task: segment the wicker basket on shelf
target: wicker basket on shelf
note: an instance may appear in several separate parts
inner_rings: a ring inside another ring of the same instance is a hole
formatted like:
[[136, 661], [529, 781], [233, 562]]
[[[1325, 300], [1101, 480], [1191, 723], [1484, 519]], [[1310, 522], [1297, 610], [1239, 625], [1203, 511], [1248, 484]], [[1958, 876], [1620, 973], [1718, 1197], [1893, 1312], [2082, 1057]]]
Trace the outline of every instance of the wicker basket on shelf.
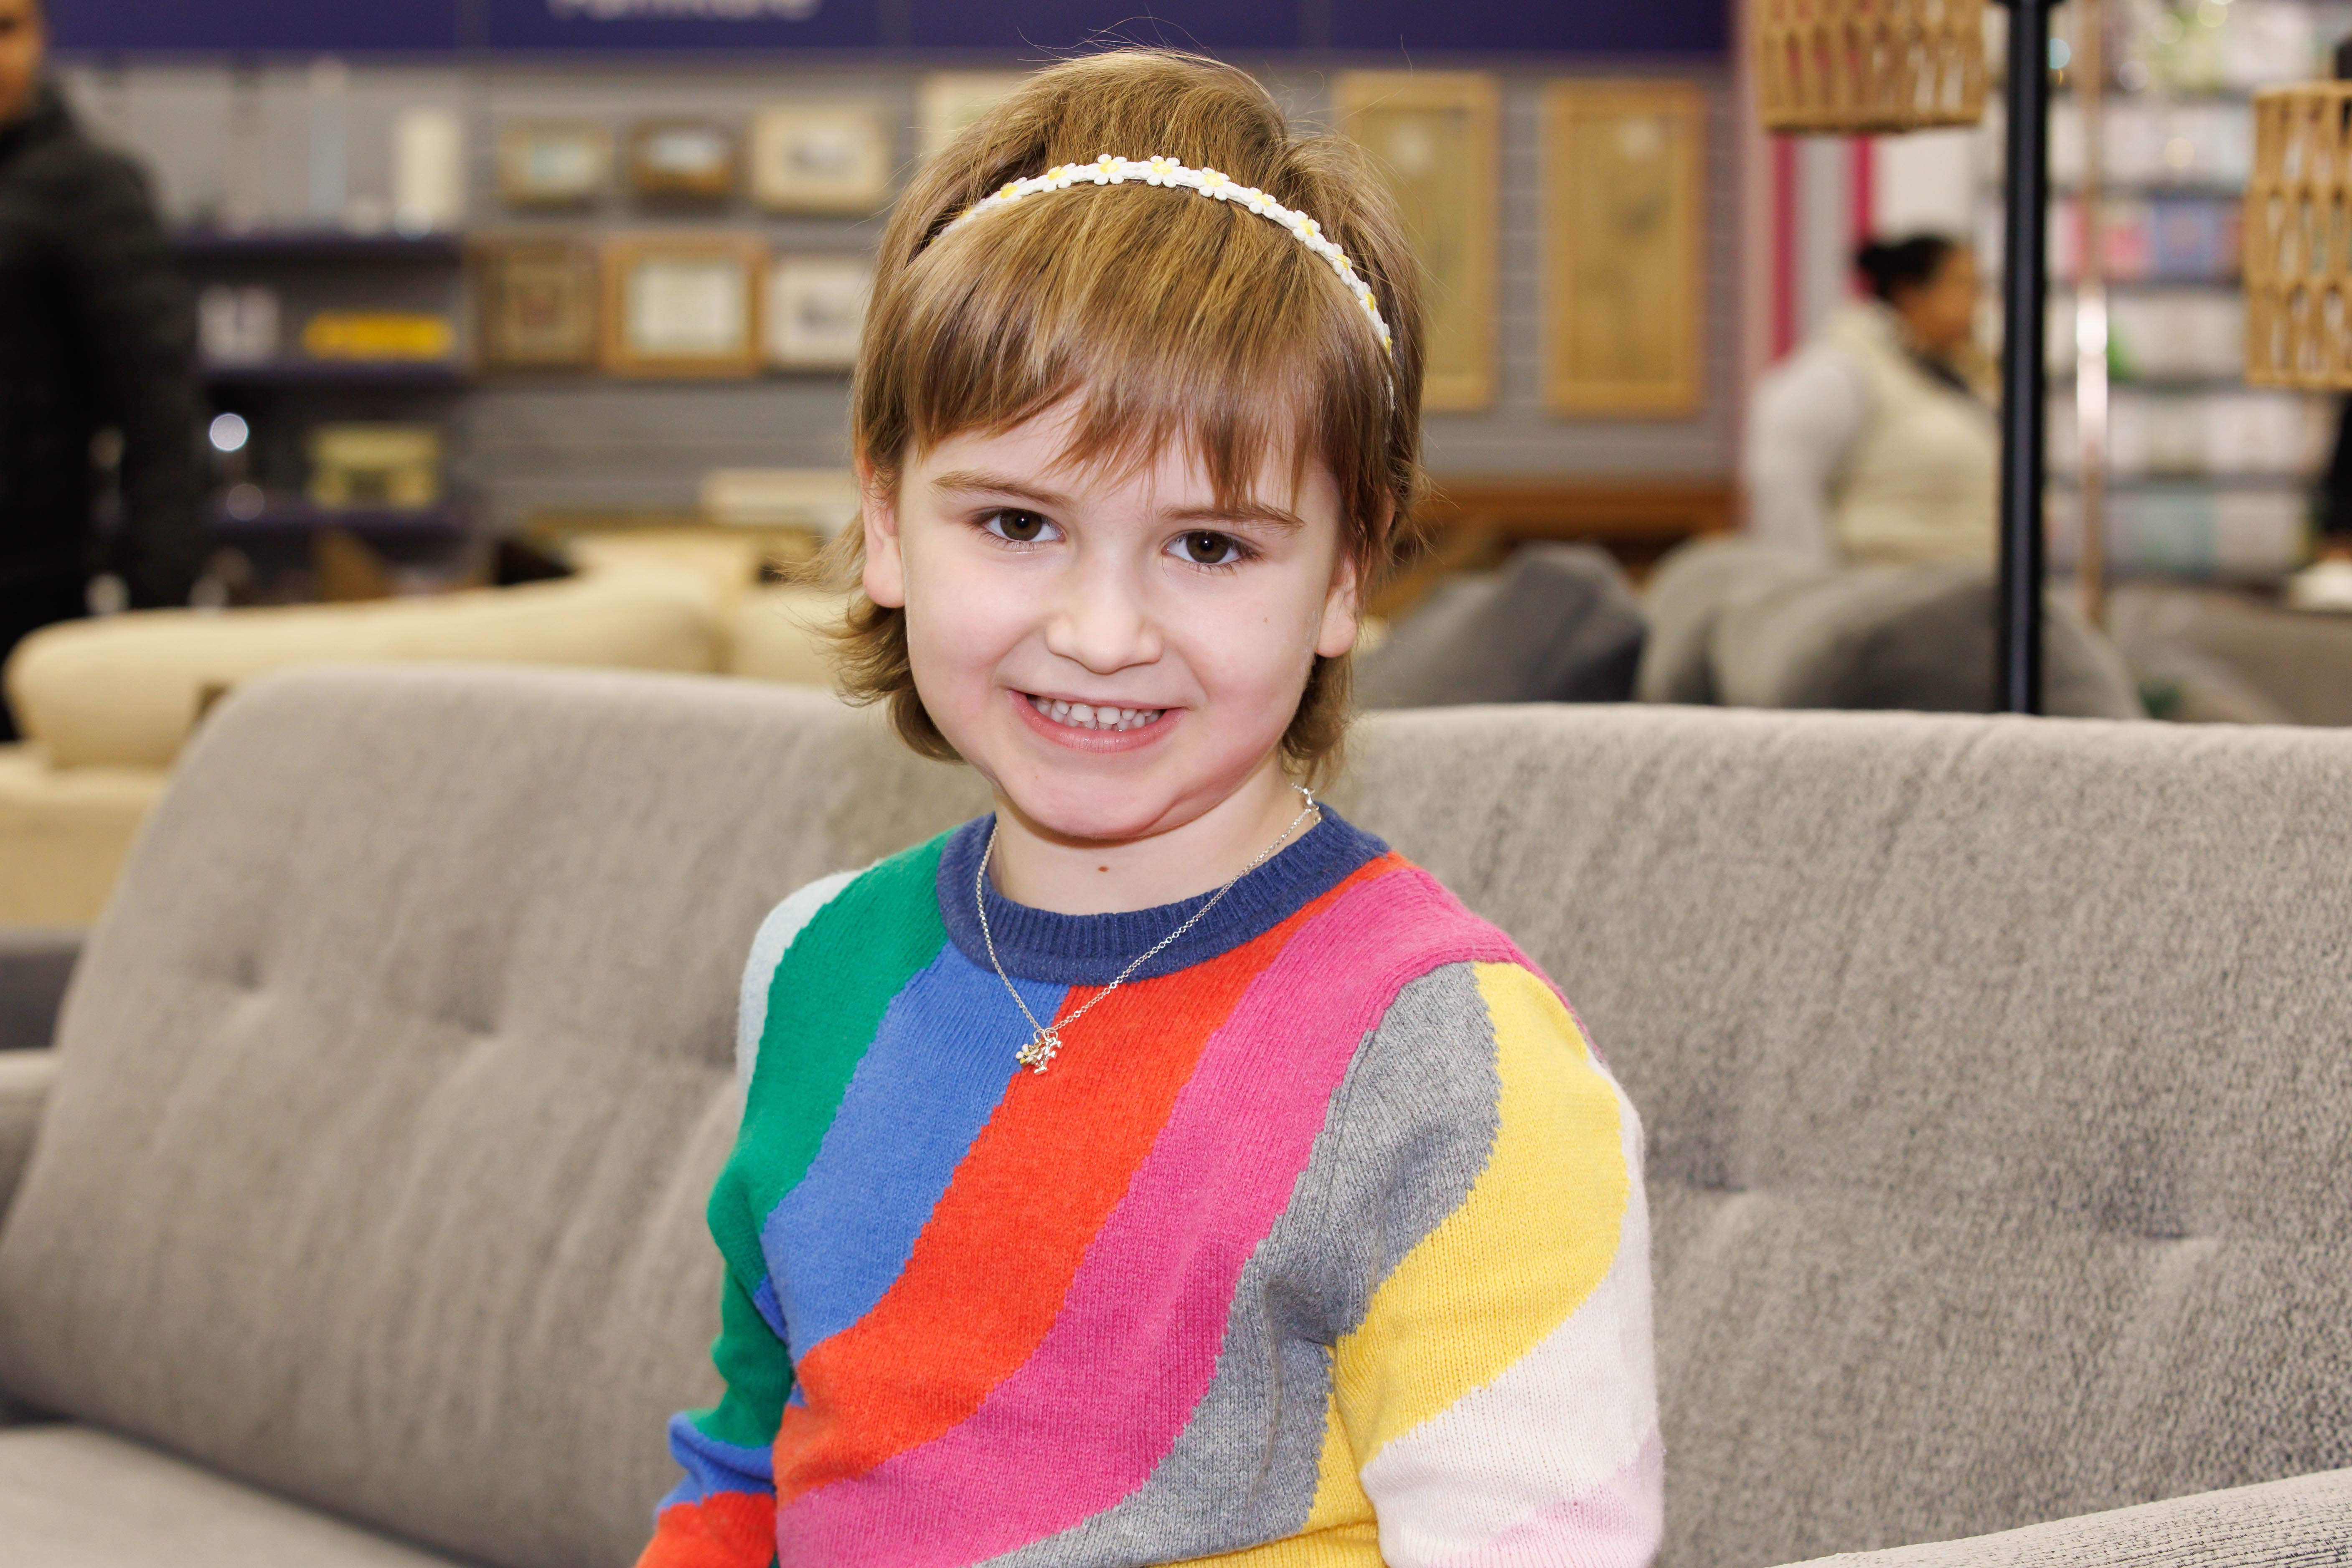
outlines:
[[2320, 389], [2352, 389], [2352, 83], [2317, 81], [2261, 90], [2254, 99], [2256, 149], [2244, 206], [2243, 275], [2247, 303], [2247, 380], [2257, 385]]
[[1753, 0], [1762, 121], [1767, 131], [1788, 132], [1882, 133], [1979, 123], [1982, 116], [1986, 82], [1983, 0]]

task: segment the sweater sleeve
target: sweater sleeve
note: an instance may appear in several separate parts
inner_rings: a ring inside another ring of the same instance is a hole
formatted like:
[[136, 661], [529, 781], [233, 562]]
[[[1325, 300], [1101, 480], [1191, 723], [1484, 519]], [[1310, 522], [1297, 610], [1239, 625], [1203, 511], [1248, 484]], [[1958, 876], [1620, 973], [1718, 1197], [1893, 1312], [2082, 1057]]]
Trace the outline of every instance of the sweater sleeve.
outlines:
[[717, 1406], [681, 1413], [669, 1422], [669, 1448], [685, 1474], [657, 1508], [654, 1538], [639, 1559], [639, 1568], [768, 1568], [776, 1556], [772, 1447], [793, 1377], [784, 1345], [761, 1308], [773, 1298], [763, 1279], [751, 1282], [730, 1262], [721, 1305], [721, 1330], [711, 1352], [726, 1388]]
[[[1652, 1340], [1649, 1244], [1638, 1118], [1565, 1005], [1540, 975], [1516, 963], [1467, 964], [1458, 1011], [1484, 1011], [1459, 1029], [1481, 1052], [1491, 1039], [1491, 1114], [1465, 1152], [1427, 1130], [1399, 1142], [1395, 1191], [1438, 1184], [1454, 1197], [1444, 1210], [1402, 1235], [1388, 1223], [1390, 1265], [1371, 1288], [1360, 1322], [1334, 1345], [1324, 1507], [1339, 1447], [1375, 1520], [1381, 1555], [1391, 1568], [1474, 1563], [1574, 1563], [1582, 1568], [1639, 1568], [1655, 1554], [1663, 1530], [1662, 1467]], [[1422, 1046], [1432, 1057], [1454, 1054], [1435, 1039]]]
[[[685, 1473], [656, 1510], [655, 1535], [637, 1568], [766, 1568], [776, 1557], [772, 1447], [793, 1383], [793, 1370], [776, 1294], [759, 1240], [759, 1222], [733, 1159], [713, 1190], [709, 1207], [709, 1226], [724, 1267], [719, 1331], [711, 1352], [724, 1389], [719, 1405], [673, 1416], [668, 1432], [670, 1452]], [[804, 886], [772, 911], [754, 936], [741, 984], [736, 1054], [739, 1087], [748, 1100], [769, 1017], [770, 994], [782, 961], [810, 920], [853, 879], [848, 872]]]

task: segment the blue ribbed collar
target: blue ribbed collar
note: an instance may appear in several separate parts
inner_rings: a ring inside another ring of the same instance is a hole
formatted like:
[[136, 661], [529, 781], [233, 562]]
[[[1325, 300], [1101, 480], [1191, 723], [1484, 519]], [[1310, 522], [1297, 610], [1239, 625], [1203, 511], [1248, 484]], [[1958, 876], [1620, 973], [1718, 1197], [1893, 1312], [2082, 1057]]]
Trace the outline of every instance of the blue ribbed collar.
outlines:
[[[1389, 847], [1383, 842], [1347, 823], [1327, 805], [1317, 826], [1234, 885], [1213, 913], [1136, 973], [1139, 980], [1167, 974], [1225, 952], [1265, 933]], [[1150, 909], [1095, 915], [1065, 915], [1015, 903], [998, 892], [992, 879], [986, 886], [988, 920], [1005, 973], [1015, 978], [1061, 984], [1107, 985], [1129, 963], [1199, 910], [1213, 893]], [[941, 857], [937, 882], [937, 900], [949, 935], [966, 957], [985, 970], [990, 962], [973, 902], [974, 872], [994, 819], [992, 814], [966, 824], [950, 834]]]

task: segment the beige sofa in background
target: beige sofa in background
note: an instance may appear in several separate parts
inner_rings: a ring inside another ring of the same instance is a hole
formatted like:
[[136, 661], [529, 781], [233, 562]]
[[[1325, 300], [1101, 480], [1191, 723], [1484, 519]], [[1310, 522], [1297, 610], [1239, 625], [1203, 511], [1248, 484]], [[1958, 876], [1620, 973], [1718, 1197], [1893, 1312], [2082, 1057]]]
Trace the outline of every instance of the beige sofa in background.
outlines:
[[26, 741], [0, 748], [0, 926], [79, 926], [95, 918], [173, 762], [205, 712], [226, 690], [260, 673], [303, 665], [438, 661], [603, 667], [719, 674], [817, 685], [828, 679], [818, 626], [835, 610], [832, 596], [803, 587], [756, 585], [756, 561], [745, 553], [624, 539], [602, 542], [573, 579], [364, 604], [236, 610], [145, 612], [51, 626], [26, 640], [7, 663], [4, 680]]

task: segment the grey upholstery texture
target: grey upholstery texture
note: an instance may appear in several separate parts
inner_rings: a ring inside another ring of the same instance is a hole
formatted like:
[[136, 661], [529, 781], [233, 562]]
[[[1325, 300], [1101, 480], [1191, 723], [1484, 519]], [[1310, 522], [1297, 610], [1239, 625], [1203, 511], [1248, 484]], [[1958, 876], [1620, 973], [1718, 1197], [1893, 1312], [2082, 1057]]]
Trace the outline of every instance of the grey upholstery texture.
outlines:
[[15, 1568], [460, 1568], [456, 1559], [425, 1552], [226, 1480], [152, 1449], [82, 1426], [54, 1425], [0, 1432], [0, 1561]]
[[[1986, 713], [1995, 709], [1995, 584], [1989, 568], [1966, 565], [1843, 567], [1813, 579], [1791, 579], [1725, 606], [1714, 623], [1709, 640], [1710, 665], [1717, 700], [1732, 706]], [[2085, 623], [2069, 601], [2053, 592], [2045, 600], [2042, 711], [2057, 716], [2120, 719], [2145, 716], [2134, 682], [2119, 654]]]
[[2337, 825], [2352, 817], [2352, 736], [2029, 720], [1638, 710], [1452, 711], [1391, 719], [1360, 744], [1349, 805], [1521, 940], [1575, 1000], [1647, 1121], [1672, 1564], [1748, 1564], [1958, 1536], [2352, 1464], [2352, 893]]
[[4, 1219], [31, 1152], [37, 1126], [56, 1075], [55, 1052], [44, 1049], [0, 1053], [0, 1221]]
[[1822, 1558], [1811, 1568], [1839, 1563], [1843, 1568], [2337, 1568], [2352, 1560], [2352, 1471], [2340, 1470], [2079, 1517], [1978, 1538]]
[[1384, 644], [1365, 656], [1357, 671], [1357, 700], [1367, 709], [1515, 702], [1617, 702], [1631, 697], [1644, 639], [1645, 617], [1622, 570], [1606, 552], [1589, 545], [1532, 544], [1517, 550], [1499, 573], [1448, 582], [1421, 610], [1400, 623]]
[[[1529, 706], [1387, 714], [1364, 725], [1339, 804], [1511, 930], [1572, 995], [1647, 1121], [1672, 1566], [1728, 1568], [1955, 1537], [2352, 1465], [2352, 900], [2338, 826], [2352, 816], [2352, 735], [2009, 720]], [[660, 1426], [672, 1408], [708, 1398], [718, 1281], [700, 1205], [732, 1131], [730, 1022], [740, 961], [761, 911], [801, 881], [921, 837], [981, 804], [971, 777], [903, 754], [878, 724], [815, 693], [644, 675], [410, 668], [278, 676], [241, 690], [205, 725], [94, 938], [61, 1026], [61, 1081], [0, 1244], [0, 1389], [449, 1552], [519, 1568], [626, 1564], [669, 1478]]]
[[456, 672], [416, 682], [355, 675], [255, 683], [227, 700], [201, 731], [92, 939], [62, 1023], [60, 1082], [0, 1244], [0, 1389], [441, 1549], [504, 1564], [583, 1568], [628, 1563], [671, 1479], [663, 1427], [674, 1409], [711, 1399], [717, 1279], [701, 1211], [733, 1133], [731, 1021], [741, 963], [758, 921], [786, 890], [968, 816], [983, 798], [969, 773], [919, 762], [824, 694], [683, 678], [533, 683]]
[[79, 952], [82, 933], [75, 930], [0, 927], [0, 1051], [47, 1046], [51, 1041], [56, 1018]]

